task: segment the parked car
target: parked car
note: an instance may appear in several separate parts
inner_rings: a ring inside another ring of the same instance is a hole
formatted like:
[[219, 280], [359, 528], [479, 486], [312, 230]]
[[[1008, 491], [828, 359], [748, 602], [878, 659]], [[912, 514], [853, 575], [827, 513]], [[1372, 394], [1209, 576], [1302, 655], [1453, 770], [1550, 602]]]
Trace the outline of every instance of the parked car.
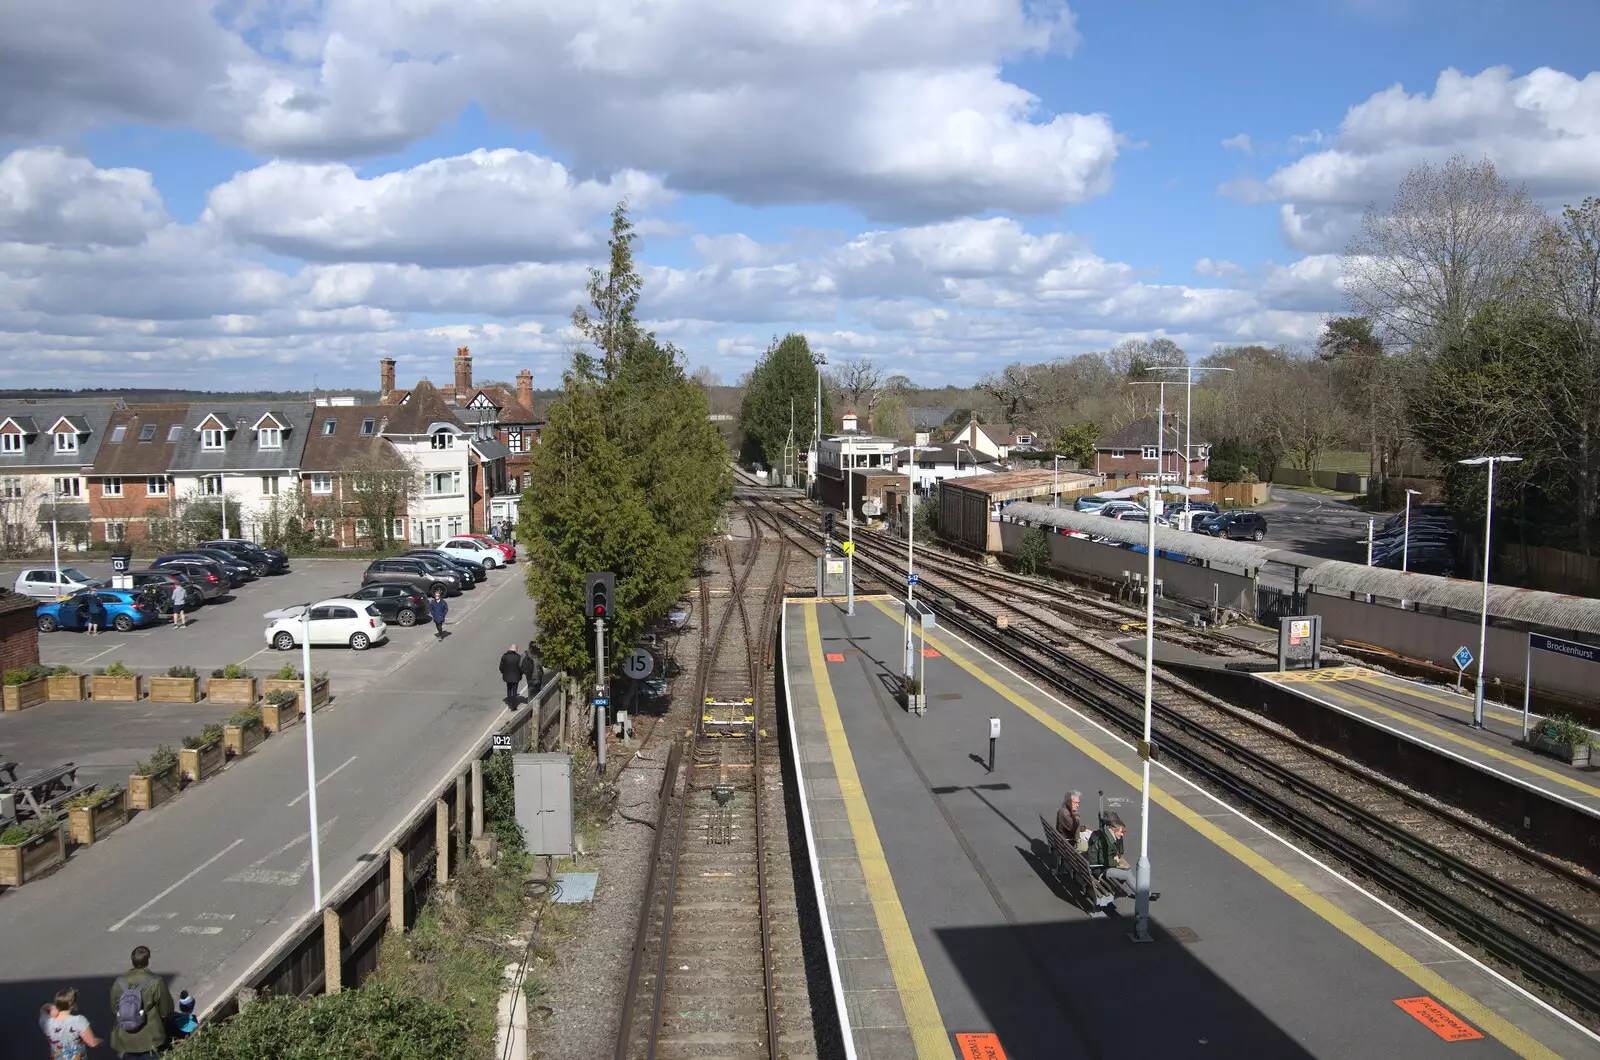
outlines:
[[1113, 517], [1126, 512], [1144, 514], [1146, 510], [1144, 506], [1125, 500], [1112, 500], [1101, 506], [1095, 514], [1107, 517]]
[[[265, 634], [267, 644], [277, 650], [291, 650], [302, 643], [302, 637], [307, 637], [312, 646], [347, 645], [354, 650], [361, 651], [387, 640], [387, 627], [378, 608], [371, 602], [347, 598], [334, 598], [309, 605], [302, 604], [267, 612], [263, 617], [269, 621]], [[309, 623], [303, 618], [309, 607]]]
[[462, 589], [470, 589], [475, 587], [477, 583], [486, 579], [486, 573], [483, 565], [458, 558], [436, 549], [415, 549], [404, 552], [401, 556], [420, 559], [425, 563], [442, 565], [443, 569], [455, 571], [462, 577]]
[[411, 627], [428, 617], [428, 593], [426, 588], [413, 583], [397, 583], [372, 583], [348, 594], [348, 599], [365, 601], [377, 607], [384, 620], [403, 627]]
[[516, 557], [516, 541], [501, 542], [486, 534], [471, 533], [456, 536], [473, 539], [498, 548], [508, 563], [514, 561]]
[[1229, 511], [1195, 523], [1192, 530], [1215, 537], [1260, 541], [1267, 535], [1267, 522], [1264, 516], [1256, 512]]
[[199, 590], [204, 601], [213, 600], [231, 591], [232, 583], [227, 574], [219, 565], [205, 561], [178, 557], [163, 557], [151, 562], [151, 568], [157, 570], [169, 570], [187, 575]]
[[124, 632], [161, 622], [161, 613], [157, 607], [136, 591], [99, 588], [90, 588], [73, 593], [55, 601], [39, 605], [36, 609], [36, 623], [41, 632], [53, 632], [59, 630], [80, 630], [86, 628], [88, 605], [91, 597], [97, 597], [105, 610], [105, 619], [101, 626]]
[[19, 594], [41, 599], [52, 600], [83, 589], [103, 586], [104, 582], [99, 579], [93, 578], [73, 567], [63, 566], [58, 570], [54, 567], [37, 567], [25, 569], [18, 573], [14, 585], [14, 591]]
[[1079, 512], [1089, 514], [1096, 513], [1107, 503], [1107, 499], [1094, 497], [1092, 494], [1075, 499], [1074, 509]]
[[505, 561], [504, 553], [492, 542], [486, 543], [467, 536], [457, 536], [439, 543], [438, 550], [452, 557], [477, 564], [489, 569], [503, 565]]
[[274, 574], [288, 573], [289, 569], [288, 555], [279, 549], [269, 549], [255, 543], [241, 539], [221, 539], [200, 543], [203, 548], [227, 552], [251, 565], [253, 571], [258, 577]]
[[187, 558], [196, 558], [216, 563], [226, 571], [234, 585], [241, 585], [258, 577], [249, 561], [240, 558], [225, 550], [194, 547], [175, 554]]
[[375, 583], [404, 583], [421, 585], [431, 594], [435, 588], [443, 588], [449, 596], [460, 595], [464, 575], [453, 569], [446, 569], [436, 561], [437, 566], [427, 563], [424, 558], [408, 556], [374, 560], [363, 573], [362, 580], [363, 586]]
[[[1128, 510], [1120, 511], [1110, 517], [1118, 521], [1148, 523], [1149, 519], [1147, 512], [1143, 508], [1136, 511]], [[1157, 515], [1155, 518], [1157, 527], [1169, 529], [1173, 527], [1172, 521], [1163, 515]]]

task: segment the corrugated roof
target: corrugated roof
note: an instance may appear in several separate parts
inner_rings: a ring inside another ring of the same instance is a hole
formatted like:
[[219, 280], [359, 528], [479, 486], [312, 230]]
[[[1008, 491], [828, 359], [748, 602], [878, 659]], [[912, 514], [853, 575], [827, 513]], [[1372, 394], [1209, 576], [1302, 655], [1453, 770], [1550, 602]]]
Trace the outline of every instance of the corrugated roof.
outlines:
[[[1301, 582], [1329, 596], [1355, 593], [1478, 614], [1482, 607], [1482, 582], [1413, 573], [1327, 560], [1306, 572]], [[1494, 584], [1490, 585], [1488, 610], [1491, 617], [1551, 628], [1600, 634], [1600, 600]]]
[[[1120, 521], [1105, 516], [1077, 511], [1070, 507], [1060, 507], [1017, 501], [1002, 509], [1002, 520], [1075, 530], [1127, 544], [1144, 546], [1147, 542], [1149, 528], [1147, 523]], [[1257, 545], [1214, 538], [1202, 534], [1165, 529], [1158, 526], [1155, 532], [1157, 550], [1178, 553], [1244, 570], [1256, 570], [1285, 553]]]
[[1058, 476], [1053, 469], [1027, 469], [965, 478], [945, 480], [941, 488], [970, 490], [992, 496], [1005, 493], [1018, 492], [1028, 495], [1051, 495], [1057, 486], [1064, 492], [1072, 492], [1099, 483], [1097, 476], [1062, 471]]

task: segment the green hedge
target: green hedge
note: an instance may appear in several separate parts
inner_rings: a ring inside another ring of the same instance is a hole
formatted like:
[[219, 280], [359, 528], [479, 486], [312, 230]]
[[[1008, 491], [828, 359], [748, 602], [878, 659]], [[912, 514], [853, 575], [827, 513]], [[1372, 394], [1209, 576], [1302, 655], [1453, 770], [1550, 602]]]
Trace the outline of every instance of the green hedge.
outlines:
[[434, 1060], [467, 1056], [472, 1052], [467, 1022], [455, 1008], [432, 1000], [398, 993], [376, 982], [357, 990], [316, 996], [303, 1002], [284, 997], [257, 1002], [223, 1023], [203, 1028], [197, 1035], [180, 1043], [168, 1054], [174, 1060], [322, 1060]]

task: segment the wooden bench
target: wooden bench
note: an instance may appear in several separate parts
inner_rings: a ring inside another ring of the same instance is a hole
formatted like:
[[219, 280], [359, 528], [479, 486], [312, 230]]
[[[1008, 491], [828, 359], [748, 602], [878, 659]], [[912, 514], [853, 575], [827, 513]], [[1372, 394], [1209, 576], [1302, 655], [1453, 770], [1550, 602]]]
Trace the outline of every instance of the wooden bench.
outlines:
[[36, 816], [42, 816], [44, 812], [43, 805], [63, 792], [72, 790], [76, 785], [76, 765], [69, 762], [58, 766], [35, 771], [6, 785], [6, 790], [16, 795], [20, 804]]
[[1051, 857], [1050, 869], [1055, 878], [1064, 883], [1077, 893], [1093, 915], [1105, 915], [1100, 909], [1107, 899], [1114, 899], [1119, 893], [1088, 861], [1085, 855], [1077, 850], [1071, 838], [1063, 836], [1056, 827], [1041, 816], [1040, 820]]

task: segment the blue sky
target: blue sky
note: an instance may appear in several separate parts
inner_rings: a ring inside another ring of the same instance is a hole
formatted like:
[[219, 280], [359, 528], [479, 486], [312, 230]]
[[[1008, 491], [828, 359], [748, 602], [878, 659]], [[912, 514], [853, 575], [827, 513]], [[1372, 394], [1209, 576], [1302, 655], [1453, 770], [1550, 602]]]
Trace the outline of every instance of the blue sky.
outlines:
[[400, 357], [402, 376], [446, 377], [452, 349], [469, 344], [484, 374], [505, 378], [524, 365], [551, 385], [573, 340], [565, 322], [600, 251], [608, 206], [624, 193], [635, 203], [651, 325], [726, 379], [738, 378], [774, 333], [801, 329], [832, 356], [863, 356], [929, 384], [965, 382], [1005, 364], [1104, 349], [1127, 337], [1171, 336], [1196, 356], [1229, 342], [1306, 343], [1341, 305], [1338, 256], [1363, 205], [1384, 199], [1411, 164], [1485, 154], [1552, 208], [1600, 190], [1600, 74], [1591, 79], [1600, 5], [1568, 0], [1085, 3], [913, 0], [897, 8], [847, 0], [801, 0], [769, 9], [732, 0], [663, 0], [628, 21], [579, 0], [470, 0], [426, 11], [369, 0], [165, 0], [143, 12], [108, 12], [92, 0], [28, 0], [0, 12], [0, 121], [0, 385], [69, 385], [89, 371], [104, 384], [166, 385], [176, 369], [197, 386], [368, 385], [380, 355]]

